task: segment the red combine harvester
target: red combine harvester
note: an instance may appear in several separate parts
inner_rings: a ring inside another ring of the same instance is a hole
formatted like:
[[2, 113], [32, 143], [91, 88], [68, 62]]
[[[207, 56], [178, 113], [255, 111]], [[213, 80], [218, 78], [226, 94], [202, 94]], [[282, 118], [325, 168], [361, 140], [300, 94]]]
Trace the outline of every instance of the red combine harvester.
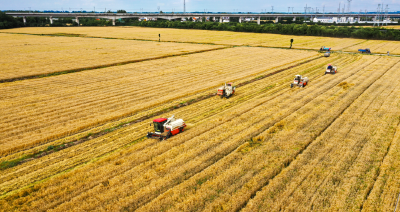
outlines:
[[149, 132], [147, 135], [148, 138], [153, 138], [161, 140], [165, 140], [171, 137], [172, 136], [184, 131], [184, 129], [186, 125], [182, 119], [175, 119], [173, 114], [169, 119], [164, 118], [160, 118], [153, 120], [153, 123], [155, 132]]

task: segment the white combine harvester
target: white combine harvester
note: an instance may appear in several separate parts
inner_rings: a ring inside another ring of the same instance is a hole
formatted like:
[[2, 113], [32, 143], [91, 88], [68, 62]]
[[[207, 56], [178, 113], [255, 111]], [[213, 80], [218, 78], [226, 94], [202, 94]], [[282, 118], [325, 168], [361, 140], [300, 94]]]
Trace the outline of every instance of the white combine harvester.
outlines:
[[227, 99], [235, 93], [235, 89], [237, 88], [233, 86], [233, 83], [225, 83], [225, 85], [221, 86], [218, 90], [217, 95], [221, 96], [221, 98], [226, 97]]
[[296, 75], [294, 79], [294, 81], [295, 82], [291, 83], [291, 88], [293, 88], [295, 86], [304, 87], [308, 84], [309, 80], [307, 77], [303, 77], [300, 75]]
[[164, 118], [160, 118], [153, 120], [154, 129], [155, 131], [154, 133], [150, 132], [147, 135], [148, 138], [155, 138], [161, 140], [165, 140], [171, 137], [172, 136], [184, 131], [184, 129], [186, 125], [182, 119], [175, 119], [173, 114], [169, 119]]
[[327, 74], [336, 74], [337, 72], [337, 66], [334, 66], [330, 64], [328, 64], [328, 66], [325, 72], [325, 76]]

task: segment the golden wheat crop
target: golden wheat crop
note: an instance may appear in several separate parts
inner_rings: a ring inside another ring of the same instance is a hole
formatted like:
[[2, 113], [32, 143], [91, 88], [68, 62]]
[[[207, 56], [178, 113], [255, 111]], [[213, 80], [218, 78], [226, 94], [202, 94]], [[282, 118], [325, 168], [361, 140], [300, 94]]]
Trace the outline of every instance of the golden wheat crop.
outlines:
[[185, 96], [215, 87], [226, 81], [234, 81], [263, 72], [269, 69], [297, 61], [316, 56], [315, 52], [306, 52], [289, 57], [290, 52], [286, 50], [274, 50], [262, 48], [234, 48], [199, 54], [138, 63], [70, 74], [47, 78], [0, 85], [2, 118], [0, 122], [1, 130], [0, 145], [2, 154], [50, 140], [62, 135], [70, 134], [91, 126], [131, 114], [154, 105], [161, 104]]
[[8, 34], [0, 33], [1, 44], [0, 52], [3, 56], [0, 59], [0, 80], [64, 71], [88, 68], [131, 61], [135, 61], [173, 55], [181, 54], [203, 50], [216, 49], [216, 46], [172, 43], [141, 42], [135, 41], [125, 41], [113, 39], [94, 39], [59, 37], [55, 37], [28, 35]]
[[[258, 209], [269, 210], [276, 210], [281, 207], [287, 210], [322, 210], [327, 208], [346, 211], [360, 210], [367, 194], [374, 185], [375, 179], [379, 173], [378, 170], [392, 140], [394, 132], [393, 126], [400, 124], [397, 115], [400, 110], [398, 105], [399, 101], [393, 96], [398, 96], [400, 91], [400, 84], [395, 80], [399, 74], [396, 70], [400, 67], [399, 60], [389, 61], [384, 67], [388, 72], [362, 94], [318, 139], [309, 146], [302, 156], [292, 162], [290, 166], [273, 179], [254, 199], [249, 202], [247, 208], [243, 211], [253, 211]], [[356, 84], [345, 83], [351, 87], [343, 86], [344, 82], [340, 87], [346, 92]], [[376, 68], [383, 64], [375, 64]]]
[[161, 34], [161, 40], [164, 41], [183, 42], [198, 43], [207, 43], [231, 45], [269, 46], [270, 47], [290, 47], [290, 39], [294, 39], [293, 48], [308, 49], [320, 49], [321, 46], [331, 47], [335, 51], [354, 45], [363, 41], [362, 39], [340, 38], [334, 38], [311, 36], [281, 35], [276, 34], [256, 33], [230, 32], [226, 31], [194, 30], [169, 29], [165, 28], [131, 27], [110, 27], [106, 28], [100, 27], [90, 27], [62, 28], [53, 27], [49, 28], [26, 28], [2, 30], [0, 32], [31, 33], [36, 34], [61, 34], [65, 33], [78, 34], [82, 36], [89, 36], [115, 38], [133, 39], [154, 40], [158, 41], [158, 35]]
[[393, 41], [373, 40], [369, 40], [361, 43], [344, 49], [344, 51], [355, 52], [359, 51], [358, 50], [358, 49], [362, 49], [369, 48], [370, 49], [372, 53], [385, 54], [389, 51], [390, 54], [396, 54], [396, 55], [400, 54], [400, 41]]
[[[76, 191], [69, 189], [64, 191], [70, 193], [73, 197], [75, 192], [82, 193], [82, 191], [88, 190], [85, 195], [80, 198], [74, 199], [74, 201], [80, 201], [82, 198], [87, 197], [89, 198], [88, 202], [93, 201], [93, 195], [90, 194], [97, 193], [96, 198], [106, 201], [106, 199], [112, 199], [117, 196], [122, 197], [134, 191], [134, 190], [131, 191], [125, 190], [125, 188], [118, 185], [118, 183], [127, 182], [124, 178], [128, 177], [130, 179], [134, 176], [139, 177], [135, 181], [135, 186], [145, 186], [146, 184], [139, 183], [139, 179], [147, 180], [148, 182], [156, 180], [153, 174], [149, 175], [142, 172], [138, 173], [132, 170], [132, 163], [140, 163], [140, 161], [136, 161], [129, 159], [129, 157], [138, 158], [136, 155], [146, 155], [147, 158], [153, 158], [151, 163], [138, 164], [136, 169], [144, 170], [145, 166], [149, 173], [149, 174], [155, 171], [160, 175], [162, 173], [167, 175], [164, 179], [171, 179], [159, 184], [154, 184], [155, 189], [159, 189], [158, 186], [163, 186], [163, 189], [160, 191], [167, 189], [169, 184], [173, 185], [180, 181], [178, 178], [170, 177], [173, 172], [177, 177], [181, 177], [183, 171], [186, 175], [190, 175], [195, 174], [190, 172], [185, 172], [184, 170], [178, 171], [172, 171], [171, 168], [178, 165], [180, 160], [185, 161], [190, 158], [188, 154], [195, 156], [199, 156], [198, 153], [204, 151], [203, 148], [208, 149], [208, 153], [204, 152], [199, 155], [204, 155], [204, 160], [211, 155], [216, 153], [221, 154], [221, 150], [229, 152], [229, 149], [232, 149], [232, 145], [227, 144], [223, 144], [227, 142], [222, 142], [217, 138], [223, 138], [220, 136], [225, 136], [230, 134], [223, 133], [226, 135], [219, 135], [213, 132], [218, 132], [219, 130], [229, 126], [233, 126], [232, 123], [241, 123], [240, 120], [247, 119], [248, 125], [252, 127], [246, 133], [254, 134], [256, 132], [263, 129], [259, 128], [260, 124], [254, 124], [258, 122], [252, 118], [256, 116], [249, 114], [239, 115], [243, 113], [234, 112], [235, 116], [240, 115], [241, 118], [237, 118], [238, 120], [233, 121], [229, 121], [229, 115], [220, 116], [215, 118], [214, 121], [203, 123], [211, 127], [201, 127], [194, 129], [188, 133], [192, 134], [199, 130], [203, 132], [193, 138], [195, 140], [190, 140], [190, 135], [178, 137], [175, 139], [173, 139], [168, 143], [158, 144], [164, 146], [168, 149], [175, 143], [176, 139], [179, 139], [178, 143], [186, 142], [181, 146], [170, 150], [166, 153], [161, 155], [160, 154], [161, 147], [156, 147], [147, 149], [145, 154], [139, 152], [134, 155], [132, 155], [125, 157], [124, 154], [116, 155], [114, 162], [108, 161], [103, 162], [106, 167], [102, 168], [103, 171], [100, 170], [100, 167], [93, 165], [93, 172], [88, 171], [90, 170], [83, 171], [78, 173], [76, 172], [70, 175], [75, 177], [72, 182], [67, 182], [64, 177], [64, 181], [62, 186], [66, 188], [70, 187], [70, 183], [76, 185], [77, 190]], [[39, 192], [41, 197], [38, 196], [38, 199], [32, 199], [31, 200], [32, 196], [25, 198], [24, 199], [34, 206], [39, 208], [44, 206], [47, 207], [54, 207], [61, 202], [66, 202], [57, 208], [61, 210], [70, 206], [73, 202], [66, 204], [69, 198], [70, 197], [60, 198], [62, 199], [57, 198], [58, 194], [54, 193], [43, 192]], [[364, 60], [353, 66], [348, 68], [348, 72], [342, 76], [338, 79], [332, 81], [330, 78], [326, 78], [315, 86], [322, 86], [323, 84], [324, 89], [313, 91], [314, 95], [319, 95], [333, 86], [350, 75], [360, 71], [361, 67], [358, 70], [353, 67], [358, 67], [363, 62], [367, 62]], [[306, 102], [313, 100], [312, 96], [304, 96], [305, 90], [297, 90], [298, 94], [288, 93], [285, 95], [278, 97], [288, 106], [293, 105], [291, 109], [285, 113], [289, 114], [294, 112], [296, 107], [301, 107], [302, 105], [300, 101], [295, 101], [299, 103], [294, 105], [290, 103], [295, 99], [287, 98], [294, 95]], [[245, 113], [250, 109], [254, 114], [257, 114], [268, 109], [267, 113], [271, 113], [276, 110], [267, 105], [260, 106], [255, 109], [251, 109], [258, 104], [256, 102], [251, 104], [243, 105], [243, 109]], [[124, 174], [120, 172], [114, 179], [112, 179], [108, 176], [102, 176], [94, 173], [105, 173], [106, 170], [110, 171], [115, 174], [111, 165], [111, 164], [116, 163], [119, 165], [114, 169], [122, 170], [126, 170]], [[89, 186], [84, 188], [75, 184], [80, 181], [80, 174], [91, 176], [93, 176], [92, 180], [88, 181], [93, 182], [93, 186]], [[230, 143], [234, 144], [235, 142], [240, 145], [240, 137], [246, 136], [235, 128], [229, 127], [232, 128], [230, 132], [233, 139], [237, 133], [236, 138], [232, 141]], [[103, 206], [110, 209], [115, 209], [120, 207], [124, 207], [124, 204], [134, 201], [139, 205], [143, 204], [141, 199], [134, 200], [125, 198], [126, 203], [121, 204], [119, 203], [113, 206]], [[213, 162], [206, 160], [209, 162], [203, 162], [191, 163], [185, 162], [186, 165], [184, 167], [188, 166], [188, 168], [196, 165], [200, 168], [205, 166], [208, 163]], [[85, 203], [81, 205], [81, 209], [95, 209], [97, 205], [93, 202], [91, 202], [95, 204], [89, 204]], [[146, 192], [146, 190], [143, 190], [144, 194], [139, 192], [137, 197], [145, 198], [146, 196], [151, 197], [155, 194]], [[264, 116], [257, 118], [269, 126], [268, 120], [263, 121], [264, 117]], [[204, 130], [210, 129], [214, 128], [211, 126], [218, 126], [217, 128], [212, 130], [208, 132], [204, 132]], [[280, 115], [281, 117], [285, 114], [277, 114], [277, 119]], [[181, 155], [179, 160], [178, 161], [177, 154]], [[165, 161], [161, 163], [157, 162], [158, 160]], [[126, 184], [127, 188], [132, 188], [132, 187]], [[324, 98], [320, 97], [319, 103]], [[225, 126], [219, 126], [221, 122]], [[165, 157], [171, 158], [171, 159], [162, 159]], [[130, 167], [128, 171], [124, 167], [126, 167]], [[45, 197], [48, 193], [51, 196]], [[199, 146], [199, 142], [204, 143]], [[143, 173], [142, 177], [140, 177], [140, 173]], [[97, 183], [102, 183], [97, 187]], [[105, 191], [100, 194], [99, 191]], [[145, 159], [144, 157], [140, 157], [141, 159]], [[58, 184], [56, 181], [52, 183]], [[170, 160], [174, 157], [176, 159]], [[275, 102], [270, 104], [276, 104]], [[170, 161], [167, 164], [166, 161]], [[112, 180], [104, 180], [106, 179], [110, 179]], [[216, 137], [212, 139], [215, 135]], [[182, 167], [179, 166], [175, 168]], [[201, 158], [197, 158], [196, 160]], [[195, 159], [196, 157], [192, 158]]]
[[[328, 59], [313, 51], [276, 49], [261, 47], [240, 47], [175, 43], [180, 42], [283, 47], [292, 36], [264, 34], [130, 27], [81, 27], [76, 28], [23, 28], [0, 31], [10, 47], [17, 43], [39, 43], [37, 39], [49, 39], [50, 47], [20, 47], [16, 50], [32, 55], [42, 49], [46, 52], [58, 45], [61, 55], [76, 46], [75, 56], [99, 40], [107, 49], [118, 43], [124, 46], [114, 48], [130, 53], [129, 44], [141, 48], [138, 52], [154, 51], [150, 55], [165, 55], [213, 49], [207, 52], [176, 56], [43, 78], [0, 84], [0, 211], [247, 211], [309, 210], [368, 211], [392, 211], [399, 195], [400, 106], [399, 57], [333, 53]], [[149, 123], [156, 117], [168, 117], [173, 114], [185, 120], [188, 126], [184, 132], [161, 142], [145, 138], [146, 133], [153, 130]], [[294, 36], [296, 48], [317, 49], [322, 45], [334, 48], [352, 48], [370, 42], [365, 40]], [[222, 99], [212, 94], [219, 85], [232, 80], [238, 87], [233, 98]], [[309, 77], [310, 83], [305, 88], [289, 87], [296, 73]], [[10, 32], [41, 34], [79, 34], [83, 37], [59, 37], [6, 34]], [[4, 167], [7, 163], [33, 153], [41, 154], [10, 167]], [[328, 62], [340, 68], [336, 75], [323, 75]], [[374, 41], [377, 49], [396, 46], [396, 42]], [[131, 41], [123, 39], [157, 40], [161, 31], [161, 39], [173, 42]], [[49, 148], [62, 144], [67, 145], [62, 150]], [[29, 72], [31, 67], [20, 65], [20, 69]], [[120, 38], [110, 40], [89, 37]], [[58, 68], [54, 63], [48, 62], [49, 67]], [[82, 69], [82, 63], [75, 66]], [[32, 67], [41, 65], [32, 63]]]
[[[91, 140], [79, 145], [71, 147], [66, 150], [54, 153], [36, 160], [27, 162], [17, 167], [0, 172], [2, 176], [0, 179], [3, 183], [0, 184], [0, 193], [13, 191], [24, 185], [49, 177], [55, 174], [75, 166], [80, 163], [100, 156], [106, 153], [122, 147], [127, 144], [142, 137], [147, 132], [151, 130], [148, 124], [151, 120], [145, 120], [145, 121], [135, 124], [102, 137]], [[252, 100], [275, 94], [277, 92], [281, 92], [288, 88], [287, 84], [293, 77], [297, 73], [302, 72], [308, 75], [312, 80], [320, 76], [326, 63], [326, 58], [320, 58], [306, 64], [298, 66], [264, 79], [254, 82], [249, 85], [240, 88], [240, 92], [234, 98], [227, 102], [222, 101], [218, 98], [211, 98], [178, 110], [174, 110], [174, 114], [178, 117], [183, 118], [193, 128], [215, 114], [220, 113], [228, 109]], [[137, 145], [134, 149], [148, 147], [156, 144], [152, 139]], [[342, 57], [331, 57], [331, 62], [338, 61]], [[354, 57], [346, 56], [349, 60]], [[169, 114], [164, 115], [169, 117]]]

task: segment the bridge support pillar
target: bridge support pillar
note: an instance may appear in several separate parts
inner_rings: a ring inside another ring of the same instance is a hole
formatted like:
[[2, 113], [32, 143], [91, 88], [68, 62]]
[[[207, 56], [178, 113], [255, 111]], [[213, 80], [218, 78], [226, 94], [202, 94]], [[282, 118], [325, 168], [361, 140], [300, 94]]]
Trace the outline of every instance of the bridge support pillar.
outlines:
[[23, 22], [25, 26], [26, 24], [26, 16], [23, 16]]
[[213, 17], [213, 22], [217, 21], [216, 20], [216, 17]]
[[279, 21], [279, 17], [276, 17], [275, 22], [276, 23], [280, 22]]
[[220, 17], [219, 22], [222, 23], [223, 23], [223, 17]]
[[51, 26], [53, 24], [53, 20], [52, 16], [49, 17], [50, 22]]
[[293, 19], [294, 23], [296, 21], [296, 17], [294, 17]]
[[115, 23], [116, 19], [114, 18], [113, 17], [112, 22], [113, 26], [115, 26]]
[[239, 23], [242, 23], [242, 17], [239, 17]]
[[79, 24], [80, 26], [79, 20], [78, 16], [77, 18], [76, 16], [75, 20], [79, 27]]
[[258, 17], [257, 20], [257, 24], [260, 25], [260, 17]]

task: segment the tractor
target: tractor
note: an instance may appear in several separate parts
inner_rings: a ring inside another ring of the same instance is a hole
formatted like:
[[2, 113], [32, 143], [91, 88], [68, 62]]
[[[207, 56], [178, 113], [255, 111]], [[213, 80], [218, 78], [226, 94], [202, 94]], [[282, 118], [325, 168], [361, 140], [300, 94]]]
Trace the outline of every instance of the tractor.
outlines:
[[330, 65], [332, 64], [328, 64], [328, 66], [325, 72], [325, 76], [327, 74], [336, 74], [337, 72], [337, 67], [335, 66]]
[[290, 87], [293, 88], [295, 86], [304, 87], [308, 84], [309, 80], [307, 77], [303, 77], [300, 75], [296, 75], [294, 79], [294, 81], [295, 82], [291, 83]]
[[217, 95], [220, 96], [222, 97], [220, 98], [226, 97], [227, 99], [232, 96], [235, 92], [236, 87], [232, 85], [234, 84], [232, 83], [225, 83], [225, 85], [224, 85], [219, 88], [218, 87]]
[[[153, 120], [154, 130], [156, 132], [148, 132], [147, 137], [148, 138], [153, 138], [161, 140], [165, 140], [176, 134], [183, 132], [186, 126], [185, 122], [181, 119], [175, 119], [173, 114], [169, 119], [163, 118], [158, 118]], [[151, 123], [150, 126], [152, 125]]]

